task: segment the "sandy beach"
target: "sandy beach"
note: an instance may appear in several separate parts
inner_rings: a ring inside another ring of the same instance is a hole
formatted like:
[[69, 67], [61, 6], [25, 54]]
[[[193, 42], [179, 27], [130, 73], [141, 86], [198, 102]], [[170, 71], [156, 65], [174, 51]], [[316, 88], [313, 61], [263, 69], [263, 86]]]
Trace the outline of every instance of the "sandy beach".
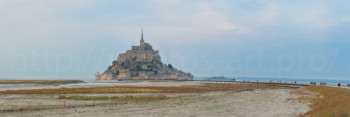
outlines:
[[[296, 89], [280, 89], [260, 89], [245, 91], [224, 91], [200, 93], [140, 93], [106, 94], [78, 94], [82, 96], [85, 95], [92, 96], [96, 95], [113, 96], [131, 95], [135, 96], [144, 95], [165, 95], [171, 98], [168, 99], [149, 102], [128, 102], [104, 101], [82, 100], [56, 99], [60, 94], [0, 94], [0, 109], [4, 112], [1, 112], [0, 116], [30, 116], [28, 117], [53, 116], [95, 117], [116, 116], [148, 116], [152, 117], [156, 116], [160, 117], [162, 116], [173, 117], [184, 116], [182, 117], [193, 116], [203, 117], [220, 116], [247, 117], [255, 116], [266, 117], [294, 117], [309, 111], [308, 102], [300, 102], [291, 100], [301, 96], [290, 92]], [[173, 87], [190, 86], [203, 85], [203, 84], [191, 82], [140, 82], [138, 83], [116, 83], [112, 86], [118, 85], [127, 86], [156, 86]], [[67, 96], [76, 94], [64, 94]]]

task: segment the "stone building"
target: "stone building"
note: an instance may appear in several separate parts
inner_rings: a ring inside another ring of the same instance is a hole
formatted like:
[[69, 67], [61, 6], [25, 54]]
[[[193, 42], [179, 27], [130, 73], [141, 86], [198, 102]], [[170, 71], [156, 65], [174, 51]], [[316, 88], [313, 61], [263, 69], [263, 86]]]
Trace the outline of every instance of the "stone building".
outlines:
[[143, 31], [142, 30], [140, 45], [131, 47], [131, 50], [128, 50], [124, 53], [120, 53], [116, 60], [112, 62], [112, 65], [108, 67], [108, 69], [102, 74], [95, 74], [95, 80], [112, 80], [116, 79], [121, 80], [155, 80], [159, 79], [180, 80], [193, 80], [193, 75], [189, 73], [186, 73], [182, 71], [172, 67], [172, 65], [164, 64], [161, 62], [161, 58], [158, 50], [154, 50], [152, 46], [148, 43], [145, 43], [143, 35]]
[[110, 70], [106, 70], [103, 74], [99, 75], [101, 74], [97, 73], [95, 75], [95, 80], [113, 80], [112, 73]]

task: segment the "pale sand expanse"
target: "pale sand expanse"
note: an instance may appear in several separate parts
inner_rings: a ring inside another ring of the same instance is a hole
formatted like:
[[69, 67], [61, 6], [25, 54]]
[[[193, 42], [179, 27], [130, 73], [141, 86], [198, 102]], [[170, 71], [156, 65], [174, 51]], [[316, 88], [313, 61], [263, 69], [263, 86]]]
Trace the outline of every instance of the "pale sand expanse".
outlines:
[[202, 85], [204, 85], [198, 82], [128, 82], [122, 83], [124, 82], [119, 82], [117, 83], [86, 83], [74, 84], [55, 86], [51, 85], [47, 86], [26, 87], [10, 88], [0, 88], [0, 91], [11, 90], [31, 89], [43, 89], [60, 88], [64, 87], [67, 88], [71, 88], [88, 87], [100, 87], [125, 86], [130, 86], [145, 87], [152, 86], [159, 87], [157, 86], [164, 87], [170, 87], [187, 86]]
[[[307, 104], [289, 100], [289, 98], [297, 98], [299, 95], [288, 93], [293, 89], [276, 89], [274, 90], [271, 89], [267, 90], [260, 90], [240, 92], [218, 92], [195, 94], [166, 94], [170, 96], [176, 96], [181, 95], [182, 97], [153, 102], [145, 102], [139, 103], [133, 102], [126, 104], [111, 105], [107, 106], [104, 101], [95, 101], [101, 105], [93, 106], [85, 106], [73, 108], [63, 108], [35, 111], [13, 112], [0, 113], [0, 117], [5, 116], [7, 117], [12, 116], [34, 116], [39, 117], [43, 116], [58, 117], [66, 116], [81, 117], [104, 117], [109, 116], [132, 117], [139, 117], [143, 116], [156, 117], [210, 117], [222, 116], [243, 117], [292, 117], [297, 116], [301, 113], [305, 113], [309, 109]], [[92, 104], [92, 101], [60, 100], [51, 95], [0, 95], [1, 99], [0, 100], [1, 107], [11, 107], [11, 104], [19, 106], [21, 105], [28, 106], [37, 105], [38, 102], [43, 106], [52, 105], [48, 107], [62, 107], [64, 101], [66, 101], [67, 106], [70, 105], [81, 105]], [[11, 99], [11, 96], [18, 98], [16, 99]], [[43, 99], [32, 99], [37, 97]]]

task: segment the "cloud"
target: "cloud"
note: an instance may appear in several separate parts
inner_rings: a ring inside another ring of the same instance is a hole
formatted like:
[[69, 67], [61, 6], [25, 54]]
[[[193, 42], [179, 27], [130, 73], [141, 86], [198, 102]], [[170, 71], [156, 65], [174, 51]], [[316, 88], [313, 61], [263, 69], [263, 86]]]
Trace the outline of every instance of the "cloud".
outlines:
[[346, 17], [345, 17], [340, 20], [342, 22], [350, 22], [350, 16]]
[[253, 28], [244, 26], [237, 23], [232, 20], [232, 14], [228, 14], [217, 10], [224, 5], [213, 2], [203, 1], [194, 2], [192, 1], [182, 1], [172, 2], [164, 4], [164, 1], [159, 3], [159, 1], [154, 1], [150, 4], [147, 4], [151, 11], [145, 19], [147, 22], [148, 18], [156, 19], [158, 21], [148, 22], [144, 24], [147, 28], [152, 30], [149, 32], [163, 32], [158, 34], [159, 37], [164, 37], [171, 38], [168, 40], [173, 42], [171, 43], [186, 44], [191, 44], [201, 42], [221, 41], [218, 38], [214, 39], [212, 37], [219, 34], [230, 33], [233, 35], [252, 35], [255, 33]]
[[[348, 12], [350, 9], [346, 3], [341, 2], [312, 0], [308, 1], [293, 1], [281, 0], [277, 1], [243, 0], [210, 1], [202, 0], [189, 1], [181, 0], [120, 1], [72, 0], [49, 1], [43, 0], [27, 1], [19, 0], [0, 0], [0, 45], [1, 60], [11, 60], [11, 49], [15, 48], [18, 53], [23, 55], [25, 60], [30, 61], [34, 52], [40, 53], [45, 52], [50, 53], [50, 58], [46, 61], [55, 61], [56, 55], [74, 56], [78, 53], [79, 57], [71, 61], [78, 69], [80, 64], [84, 64], [87, 68], [94, 68], [96, 63], [92, 65], [90, 61], [86, 60], [86, 64], [81, 62], [81, 58], [92, 55], [91, 60], [96, 61], [103, 57], [110, 59], [99, 53], [111, 54], [110, 60], [115, 58], [115, 53], [122, 52], [132, 44], [137, 44], [140, 37], [140, 29], [144, 28], [146, 41], [161, 49], [161, 52], [167, 53], [171, 51], [178, 55], [185, 54], [202, 58], [208, 57], [201, 57], [205, 52], [209, 57], [215, 53], [221, 52], [213, 57], [218, 63], [232, 59], [229, 54], [233, 53], [239, 57], [246, 57], [246, 53], [253, 53], [258, 50], [274, 55], [287, 54], [297, 46], [309, 53], [321, 53], [316, 49], [311, 51], [309, 46], [320, 45], [320, 49], [327, 50], [329, 43], [339, 43], [335, 38], [342, 38], [342, 40], [348, 40], [347, 24], [350, 20]], [[72, 73], [76, 76], [92, 76], [96, 70], [90, 70], [91, 74], [78, 74], [73, 68]], [[102, 66], [94, 69], [103, 70], [110, 61], [103, 63], [97, 63]], [[246, 73], [241, 72], [240, 74], [260, 73], [248, 68]], [[274, 49], [288, 48], [282, 52], [270, 52]], [[230, 72], [214, 70], [206, 74]], [[11, 66], [6, 61], [2, 61], [0, 66]], [[163, 58], [173, 58], [175, 57], [164, 55]], [[28, 71], [33, 66], [28, 62]], [[217, 68], [223, 68], [221, 64], [216, 64]], [[199, 65], [191, 68], [203, 68]], [[185, 64], [181, 64], [185, 67], [192, 67]], [[21, 76], [27, 76], [23, 72]], [[91, 53], [86, 52], [93, 49]], [[257, 67], [252, 64], [252, 68]], [[39, 72], [35, 75], [40, 76]], [[254, 61], [246, 60], [253, 63]]]
[[[92, 4], [87, 0], [79, 0], [73, 1], [65, 0], [52, 2], [43, 0], [32, 1], [12, 0], [2, 0], [0, 6], [0, 17], [2, 17], [0, 20], [0, 26], [1, 24], [0, 31], [2, 32], [0, 36], [1, 40], [10, 43], [18, 42], [17, 43], [23, 42], [26, 43], [28, 42], [34, 44], [33, 42], [45, 42], [48, 40], [54, 40], [51, 38], [47, 38], [56, 35], [55, 33], [60, 32], [57, 30], [65, 29], [69, 29], [72, 27], [61, 27], [67, 23], [64, 17], [63, 13], [74, 11], [84, 8]], [[73, 21], [68, 21], [69, 22]]]

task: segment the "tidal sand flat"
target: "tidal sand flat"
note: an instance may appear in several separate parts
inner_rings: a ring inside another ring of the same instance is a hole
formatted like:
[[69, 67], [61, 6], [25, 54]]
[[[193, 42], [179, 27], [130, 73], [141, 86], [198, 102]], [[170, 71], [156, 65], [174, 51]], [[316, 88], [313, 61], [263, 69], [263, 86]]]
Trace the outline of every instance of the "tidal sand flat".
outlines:
[[48, 89], [67, 88], [78, 88], [97, 87], [104, 87], [123, 86], [128, 86], [147, 87], [154, 87], [158, 86], [163, 87], [171, 87], [188, 86], [199, 85], [203, 85], [203, 84], [195, 82], [170, 82], [172, 81], [166, 82], [118, 82], [114, 82], [110, 81], [106, 82], [96, 82], [86, 81], [86, 83], [71, 84], [55, 86], [52, 84], [30, 84], [26, 83], [18, 84], [13, 84], [12, 82], [9, 84], [1, 84], [0, 82], [0, 91], [13, 90], [33, 89]]
[[[0, 91], [0, 108], [1, 112], [0, 116], [72, 116], [76, 117], [83, 116], [87, 117], [121, 116], [166, 116], [170, 117], [187, 116], [235, 116], [240, 117], [245, 116], [249, 117], [253, 116], [280, 117], [291, 117], [305, 115], [310, 109], [308, 105], [311, 103], [307, 100], [303, 101], [296, 101], [303, 95], [294, 89], [275, 86], [256, 85], [248, 84], [236, 84], [185, 82], [138, 82], [119, 85], [114, 85], [103, 87], [77, 87], [38, 89], [27, 89]], [[305, 89], [297, 89], [303, 91]]]

